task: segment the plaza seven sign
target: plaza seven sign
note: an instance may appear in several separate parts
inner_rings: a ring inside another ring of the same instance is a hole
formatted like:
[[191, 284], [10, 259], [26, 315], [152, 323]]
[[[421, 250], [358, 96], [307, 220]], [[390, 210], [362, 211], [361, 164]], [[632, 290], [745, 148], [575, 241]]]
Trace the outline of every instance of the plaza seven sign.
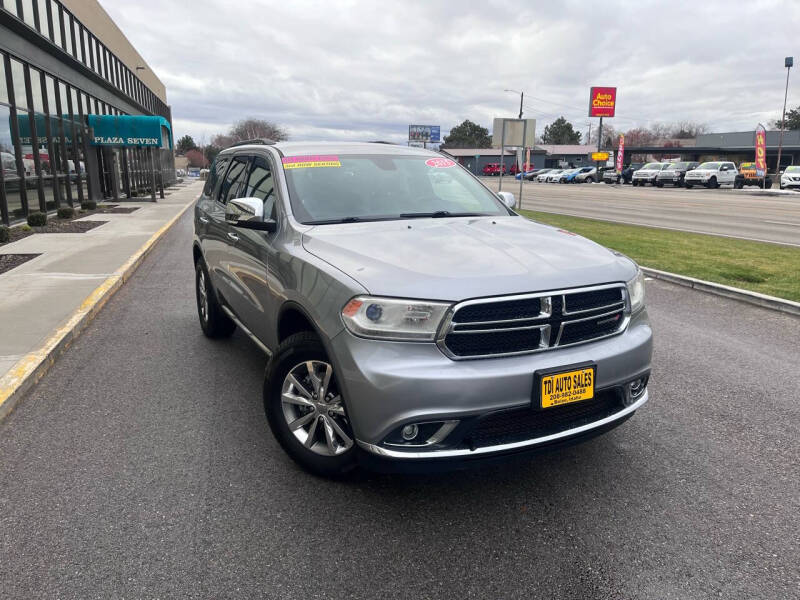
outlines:
[[765, 177], [767, 168], [766, 163], [766, 132], [763, 125], [759, 124], [756, 129], [755, 136], [755, 165], [757, 177]]
[[616, 162], [615, 169], [619, 174], [623, 170], [624, 152], [624, 136], [625, 135], [621, 134], [619, 140], [619, 144], [616, 157]]
[[615, 117], [616, 87], [592, 87], [590, 90], [590, 96], [589, 117]]

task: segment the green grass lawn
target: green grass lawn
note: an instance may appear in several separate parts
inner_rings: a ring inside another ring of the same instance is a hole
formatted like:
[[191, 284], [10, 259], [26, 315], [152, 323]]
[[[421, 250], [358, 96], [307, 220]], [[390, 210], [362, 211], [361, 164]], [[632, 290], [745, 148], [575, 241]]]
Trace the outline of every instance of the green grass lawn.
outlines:
[[572, 231], [629, 256], [643, 266], [745, 289], [800, 302], [800, 249], [787, 246], [640, 226], [628, 225], [542, 212], [523, 210], [519, 212], [531, 219]]

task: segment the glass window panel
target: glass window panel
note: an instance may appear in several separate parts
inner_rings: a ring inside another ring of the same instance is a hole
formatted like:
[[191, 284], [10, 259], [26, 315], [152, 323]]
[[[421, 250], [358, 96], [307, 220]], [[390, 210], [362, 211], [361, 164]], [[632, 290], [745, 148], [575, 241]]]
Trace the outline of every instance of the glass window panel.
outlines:
[[46, 37], [50, 38], [50, 32], [49, 23], [47, 17], [47, 0], [37, 0], [38, 10], [39, 14], [40, 32]]
[[86, 29], [81, 28], [83, 41], [82, 52], [82, 60], [84, 64], [88, 66], [90, 65], [89, 54], [90, 49], [88, 33]]
[[22, 0], [23, 15], [23, 19], [30, 27], [35, 28], [34, 11], [34, 4], [33, 0]]
[[0, 106], [0, 166], [3, 170], [3, 175], [5, 183], [5, 191], [10, 215], [13, 220], [23, 217], [22, 206], [20, 198], [20, 181], [16, 163], [16, 153], [11, 135], [10, 122], [10, 109], [5, 106]]
[[68, 88], [66, 84], [62, 82], [58, 82], [58, 88], [61, 106], [61, 112], [62, 118], [69, 118], [70, 112], [69, 113], [68, 92]]
[[4, 55], [0, 52], [0, 102], [5, 103], [10, 103], [9, 101], [6, 84], [5, 67]]
[[48, 106], [48, 114], [57, 114], [56, 94], [55, 83], [54, 79], [48, 75], [45, 76], [46, 88], [46, 94]]
[[63, 12], [63, 18], [65, 29], [66, 49], [69, 54], [75, 56], [76, 54], [74, 47], [73, 40], [72, 25], [72, 21], [69, 15], [65, 12]]
[[53, 24], [52, 39], [57, 46], [62, 47], [62, 39], [60, 23], [60, 17], [61, 17], [59, 5], [51, 0], [48, 0], [51, 10], [52, 22]]
[[28, 108], [27, 96], [25, 89], [23, 64], [15, 59], [11, 58], [11, 66], [15, 104], [17, 107]]
[[40, 113], [44, 113], [43, 92], [41, 84], [41, 72], [35, 68], [29, 67], [31, 85], [31, 89], [33, 105], [33, 110]]
[[3, 7], [9, 12], [15, 16], [18, 16], [17, 11], [16, 0], [3, 0]]

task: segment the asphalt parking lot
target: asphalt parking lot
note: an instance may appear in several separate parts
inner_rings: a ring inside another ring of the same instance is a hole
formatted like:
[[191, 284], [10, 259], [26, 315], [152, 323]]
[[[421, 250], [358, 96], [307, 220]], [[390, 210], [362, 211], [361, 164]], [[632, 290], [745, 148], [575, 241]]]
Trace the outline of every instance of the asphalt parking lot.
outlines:
[[[523, 186], [522, 208], [643, 225], [751, 239], [794, 245], [800, 245], [800, 192], [786, 192], [780, 195], [755, 195], [726, 187], [714, 190], [673, 188], [634, 187], [630, 185], [584, 184], [551, 184], [526, 182]], [[503, 189], [519, 196], [519, 181], [503, 177]], [[482, 181], [497, 191], [499, 182], [497, 177], [483, 177]]]
[[420, 477], [364, 474], [347, 483], [321, 480], [299, 470], [281, 451], [264, 422], [260, 388], [265, 358], [241, 333], [218, 343], [202, 337], [195, 314], [190, 244], [191, 222], [187, 213], [89, 327], [0, 428], [0, 598], [166, 598], [170, 597], [361, 598], [795, 598], [800, 584], [797, 516], [800, 512], [800, 407], [797, 402], [798, 319], [656, 281], [648, 281], [648, 305], [656, 337], [650, 403], [623, 426], [586, 444], [497, 467]]

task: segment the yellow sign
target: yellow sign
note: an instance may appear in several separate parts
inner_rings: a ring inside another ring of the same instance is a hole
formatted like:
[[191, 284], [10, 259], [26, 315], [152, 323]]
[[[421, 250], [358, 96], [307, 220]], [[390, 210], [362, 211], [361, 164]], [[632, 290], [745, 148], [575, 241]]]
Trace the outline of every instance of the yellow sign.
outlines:
[[541, 408], [547, 408], [594, 398], [594, 367], [588, 367], [572, 371], [542, 376], [541, 383]]
[[591, 152], [591, 157], [592, 161], [607, 161], [610, 155], [608, 152], [593, 152], [592, 154]]

